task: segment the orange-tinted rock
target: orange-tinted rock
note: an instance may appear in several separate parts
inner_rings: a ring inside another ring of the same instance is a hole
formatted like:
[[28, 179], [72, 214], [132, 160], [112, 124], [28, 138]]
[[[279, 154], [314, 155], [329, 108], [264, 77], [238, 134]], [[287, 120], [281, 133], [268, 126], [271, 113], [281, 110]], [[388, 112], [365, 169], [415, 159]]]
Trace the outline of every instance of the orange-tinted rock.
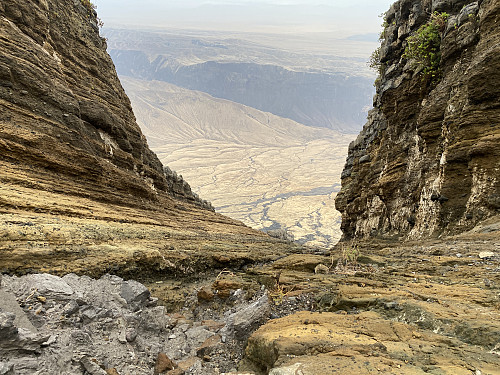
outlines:
[[274, 368], [273, 373], [313, 375], [354, 374], [368, 375], [372, 373], [395, 374], [421, 374], [424, 368], [431, 367], [439, 372], [459, 374], [468, 372], [467, 367], [462, 365], [463, 356], [467, 357], [468, 365], [472, 368], [481, 369], [487, 373], [495, 370], [499, 360], [493, 354], [487, 353], [476, 346], [464, 344], [456, 339], [441, 336], [428, 331], [422, 331], [413, 326], [384, 319], [375, 312], [363, 312], [357, 315], [326, 313], [299, 312], [290, 316], [271, 321], [260, 328], [250, 337], [246, 351], [247, 359], [256, 364], [256, 368], [264, 369], [268, 371]]
[[201, 322], [202, 325], [207, 327], [210, 331], [216, 332], [225, 326], [225, 323], [221, 322], [217, 322], [213, 320], [205, 320]]
[[229, 297], [231, 293], [231, 291], [241, 288], [242, 286], [241, 282], [235, 280], [225, 279], [219, 279], [214, 282], [213, 286], [213, 290], [215, 290], [218, 297], [222, 298], [224, 299]]
[[211, 300], [214, 298], [214, 294], [210, 287], [205, 286], [199, 290], [197, 294], [198, 298], [198, 300], [210, 301]]
[[171, 370], [166, 374], [169, 375], [182, 375], [195, 366], [200, 360], [201, 359], [195, 357], [191, 357], [187, 359], [178, 363], [178, 367], [175, 369]]
[[157, 375], [166, 373], [166, 372], [174, 369], [178, 366], [164, 353], [159, 353], [156, 362], [154, 369], [154, 374]]
[[217, 346], [221, 341], [221, 336], [217, 334], [206, 339], [198, 349], [197, 347], [197, 356], [202, 358], [206, 356], [211, 354], [212, 352]]

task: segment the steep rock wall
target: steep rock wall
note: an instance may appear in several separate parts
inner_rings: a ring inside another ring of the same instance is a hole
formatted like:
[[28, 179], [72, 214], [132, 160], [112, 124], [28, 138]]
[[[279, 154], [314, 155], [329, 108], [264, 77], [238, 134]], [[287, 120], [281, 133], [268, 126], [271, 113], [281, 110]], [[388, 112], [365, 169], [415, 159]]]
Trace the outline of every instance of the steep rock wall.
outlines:
[[99, 36], [96, 15], [85, 0], [1, 0], [0, 5], [0, 273], [46, 272], [63, 275], [71, 272], [96, 276], [111, 273], [134, 278], [194, 276], [215, 268], [238, 267], [285, 253], [294, 247], [250, 228], [237, 221], [211, 211], [209, 204], [197, 198], [183, 178], [161, 164], [149, 148], [135, 121], [129, 101], [122, 88], [111, 60], [106, 51], [106, 41]]
[[[405, 239], [416, 239], [460, 232], [471, 228], [481, 221], [498, 214], [500, 209], [500, 3], [495, 0], [472, 1], [460, 0], [399, 0], [385, 14], [386, 26], [380, 52], [380, 59], [384, 68], [378, 81], [373, 110], [369, 113], [368, 121], [357, 139], [351, 144], [342, 178], [342, 189], [336, 200], [336, 206], [342, 214], [343, 240], [377, 237]], [[440, 45], [442, 78], [437, 85], [424, 79], [418, 68], [404, 56], [407, 39], [436, 12], [449, 14], [447, 24], [444, 28]]]
[[135, 120], [130, 103], [117, 77], [113, 63], [106, 51], [106, 40], [100, 37], [95, 13], [88, 2], [77, 0], [60, 1], [56, 0], [3, 0], [0, 5], [0, 160], [7, 165], [15, 164], [17, 171], [10, 181], [21, 179], [23, 173], [38, 176], [38, 189], [62, 191], [71, 194], [91, 196], [98, 200], [124, 204], [139, 204], [138, 198], [157, 202], [159, 192], [209, 207], [186, 189], [174, 189], [177, 183], [166, 176], [157, 157], [149, 148]]

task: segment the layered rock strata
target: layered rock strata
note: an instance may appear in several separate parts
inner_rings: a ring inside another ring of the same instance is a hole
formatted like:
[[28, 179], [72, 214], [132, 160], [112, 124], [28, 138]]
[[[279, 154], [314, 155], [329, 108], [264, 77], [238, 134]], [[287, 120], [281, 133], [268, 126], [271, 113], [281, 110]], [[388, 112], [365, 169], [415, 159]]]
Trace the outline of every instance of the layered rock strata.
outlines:
[[[500, 4], [493, 0], [476, 1], [400, 0], [385, 14], [386, 26], [380, 52], [382, 72], [377, 83], [377, 93], [374, 99], [374, 109], [370, 112], [367, 123], [358, 137], [351, 145], [342, 178], [342, 189], [336, 200], [336, 206], [342, 213], [342, 227], [344, 240], [374, 237], [414, 239], [466, 231], [489, 217], [500, 214], [500, 88]], [[448, 13], [447, 23], [442, 30], [440, 46], [442, 79], [437, 84], [426, 78], [421, 69], [405, 57], [404, 52], [410, 36], [422, 25], [428, 22], [433, 12]]]
[[160, 192], [203, 206], [207, 206], [186, 188], [175, 189], [177, 182], [166, 176], [157, 157], [149, 148], [137, 124], [128, 99], [117, 77], [113, 63], [106, 51], [106, 40], [100, 36], [95, 13], [88, 2], [77, 0], [62, 3], [58, 1], [25, 1], [7, 0], [0, 3], [0, 110], [0, 148], [2, 164], [17, 165], [17, 180], [23, 180], [22, 174], [39, 175], [39, 188], [57, 190], [66, 182], [72, 185], [71, 194], [96, 196], [99, 200], [130, 205], [130, 196], [156, 202]]
[[245, 226], [239, 222], [214, 213], [209, 203], [198, 198], [183, 179], [163, 167], [148, 145], [135, 120], [130, 103], [117, 77], [112, 61], [106, 51], [106, 41], [99, 36], [98, 21], [89, 1], [33, 0], [28, 1], [4, 0], [0, 5], [0, 271], [22, 273], [38, 271], [60, 274], [75, 272], [99, 276], [106, 272], [143, 277], [153, 272], [164, 276], [201, 271], [218, 263], [222, 269], [235, 261], [239, 265], [286, 251], [289, 246]]

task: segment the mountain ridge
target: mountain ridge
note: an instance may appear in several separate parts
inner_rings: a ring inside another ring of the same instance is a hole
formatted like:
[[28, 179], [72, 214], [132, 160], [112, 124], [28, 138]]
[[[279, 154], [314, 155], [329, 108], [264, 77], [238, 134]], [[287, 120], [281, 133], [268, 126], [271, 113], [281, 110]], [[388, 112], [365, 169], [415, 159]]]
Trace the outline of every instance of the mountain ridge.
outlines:
[[[173, 266], [169, 272], [176, 272], [173, 260], [183, 258], [189, 263], [189, 256], [180, 254], [193, 252], [210, 264], [213, 256], [230, 242], [237, 248], [266, 253], [265, 246], [284, 249], [289, 246], [245, 226], [240, 222], [212, 212], [209, 205], [192, 193], [186, 181], [163, 167], [156, 155], [151, 151], [136, 121], [129, 101], [119, 81], [111, 59], [106, 51], [106, 40], [100, 36], [95, 13], [80, 0], [71, 1], [64, 5], [60, 0], [30, 1], [5, 0], [0, 3], [0, 165], [0, 211], [0, 240], [2, 247], [0, 254], [0, 271], [5, 272], [48, 272], [62, 274], [70, 272], [85, 273], [97, 276], [112, 271], [124, 275], [155, 274]], [[202, 251], [204, 242], [214, 240], [212, 251]], [[235, 260], [242, 257], [241, 253], [227, 258]]]
[[373, 94], [372, 75], [365, 63], [357, 58], [342, 58], [325, 49], [314, 54], [291, 52], [285, 49], [243, 40], [227, 39], [210, 35], [178, 35], [167, 32], [150, 32], [127, 30], [107, 30], [111, 54], [120, 75], [149, 80], [165, 81], [192, 90], [202, 91], [216, 97], [230, 100], [311, 126], [329, 128], [348, 133], [357, 133], [366, 115], [366, 111]]

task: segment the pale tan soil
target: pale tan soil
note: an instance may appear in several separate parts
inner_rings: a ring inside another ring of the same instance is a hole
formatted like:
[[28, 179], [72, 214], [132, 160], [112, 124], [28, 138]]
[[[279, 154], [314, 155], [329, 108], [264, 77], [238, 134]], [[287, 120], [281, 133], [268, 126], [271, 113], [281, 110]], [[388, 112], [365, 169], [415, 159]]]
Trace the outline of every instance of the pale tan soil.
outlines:
[[[208, 269], [231, 267], [265, 261], [289, 252], [295, 247], [244, 226], [240, 223], [205, 210], [198, 210], [178, 202], [172, 207], [156, 208], [144, 201], [144, 209], [98, 202], [85, 197], [66, 195], [8, 183], [0, 185], [0, 271], [5, 272], [49, 272], [55, 274], [65, 274], [71, 272], [96, 276], [107, 272], [144, 279], [150, 276], [160, 277], [193, 276]], [[186, 208], [192, 211], [188, 217], [184, 213]]]

